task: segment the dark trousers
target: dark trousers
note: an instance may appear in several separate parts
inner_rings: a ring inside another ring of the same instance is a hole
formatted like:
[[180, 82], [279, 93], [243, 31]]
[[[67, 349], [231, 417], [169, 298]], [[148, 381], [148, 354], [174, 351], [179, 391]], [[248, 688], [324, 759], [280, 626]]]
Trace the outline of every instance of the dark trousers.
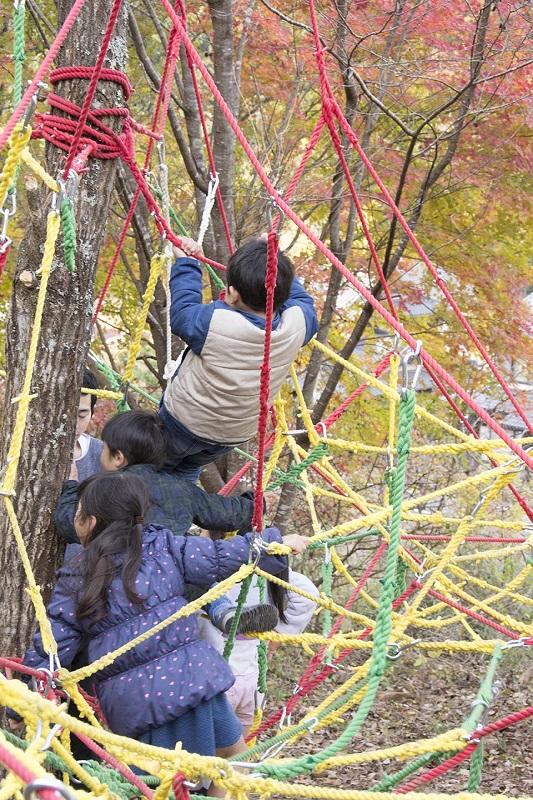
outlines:
[[202, 467], [213, 462], [223, 455], [233, 450], [233, 446], [208, 441], [194, 434], [171, 415], [161, 400], [159, 413], [168, 436], [166, 469], [180, 476], [193, 482], [197, 481]]

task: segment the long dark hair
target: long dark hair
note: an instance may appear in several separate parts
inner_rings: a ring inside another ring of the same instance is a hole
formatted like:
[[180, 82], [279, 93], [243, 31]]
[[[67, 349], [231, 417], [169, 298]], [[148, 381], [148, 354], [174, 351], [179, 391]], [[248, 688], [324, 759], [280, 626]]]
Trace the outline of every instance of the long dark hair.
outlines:
[[[267, 582], [268, 593], [272, 604], [277, 608], [280, 621], [286, 623], [287, 621], [285, 614], [285, 610], [287, 606], [287, 600], [288, 590], [272, 581]], [[289, 570], [287, 566], [283, 571], [278, 574], [277, 577], [289, 583]]]
[[[80, 485], [79, 515], [83, 521], [90, 516], [96, 517], [96, 524], [90, 535], [90, 539], [85, 551], [85, 582], [77, 609], [77, 619], [88, 618], [94, 622], [106, 615], [108, 607], [108, 589], [116, 575], [120, 572], [126, 596], [133, 603], [139, 604], [144, 601], [135, 590], [135, 580], [140, 566], [144, 515], [149, 503], [148, 493], [142, 481], [135, 475], [119, 471], [92, 476]], [[114, 558], [123, 553], [123, 559]]]

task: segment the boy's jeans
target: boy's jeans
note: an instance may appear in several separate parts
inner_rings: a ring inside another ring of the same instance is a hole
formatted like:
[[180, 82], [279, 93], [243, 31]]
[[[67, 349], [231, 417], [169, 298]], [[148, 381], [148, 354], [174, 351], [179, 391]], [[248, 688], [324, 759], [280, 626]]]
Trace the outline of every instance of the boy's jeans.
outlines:
[[169, 437], [166, 463], [165, 468], [177, 475], [193, 482], [197, 482], [202, 466], [211, 463], [221, 456], [233, 450], [233, 445], [224, 445], [206, 440], [196, 436], [170, 414], [166, 408], [162, 399], [159, 410], [159, 414]]

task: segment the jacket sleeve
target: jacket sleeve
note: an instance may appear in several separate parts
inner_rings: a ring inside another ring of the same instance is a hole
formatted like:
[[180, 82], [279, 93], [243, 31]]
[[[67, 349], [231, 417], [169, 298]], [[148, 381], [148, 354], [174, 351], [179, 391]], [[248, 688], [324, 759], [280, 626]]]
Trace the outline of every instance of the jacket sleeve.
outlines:
[[214, 309], [214, 303], [203, 304], [202, 299], [202, 272], [199, 262], [195, 259], [188, 257], [177, 259], [171, 270], [170, 285], [171, 298], [170, 315], [171, 332], [185, 341], [194, 353], [200, 354], [205, 342]]
[[[279, 633], [295, 635], [304, 632], [310, 621], [316, 608], [316, 603], [301, 595], [294, 591], [288, 590], [287, 595], [287, 605], [284, 611], [286, 622], [280, 620], [277, 625], [275, 630]], [[289, 583], [297, 588], [301, 589], [317, 597], [319, 596], [319, 591], [309, 578], [300, 573], [289, 570]]]
[[[236, 536], [229, 540], [214, 541], [205, 537], [170, 537], [170, 548], [178, 568], [183, 576], [184, 582], [207, 587], [230, 576], [249, 560], [249, 549], [253, 537], [253, 533], [248, 533], [243, 536]], [[287, 556], [270, 556], [264, 553], [259, 562], [259, 566], [266, 571], [275, 575], [287, 567]], [[277, 529], [272, 528], [263, 531], [263, 538], [267, 543], [274, 542], [282, 542], [282, 537]]]
[[307, 292], [299, 279], [294, 278], [291, 288], [291, 292], [287, 301], [284, 305], [284, 309], [296, 306], [302, 309], [306, 326], [306, 332], [304, 344], [308, 342], [318, 332], [318, 320], [312, 297]]
[[253, 494], [245, 493], [239, 496], [226, 497], [207, 493], [195, 485], [191, 485], [192, 491], [193, 523], [206, 530], [221, 531], [233, 531], [245, 527], [249, 531], [253, 510]]
[[[47, 613], [58, 648], [58, 654], [61, 665], [68, 668], [81, 648], [83, 633], [76, 618], [76, 593], [73, 589], [72, 576], [65, 576], [60, 569], [58, 580], [54, 589], [47, 609]], [[49, 655], [44, 651], [41, 635], [39, 631], [34, 635], [33, 648], [29, 649], [24, 658], [24, 665], [35, 668], [49, 667]]]
[[69, 543], [80, 543], [74, 528], [74, 518], [79, 498], [79, 485], [78, 481], [68, 480], [63, 483], [62, 493], [59, 498], [54, 517], [54, 524], [61, 538]]

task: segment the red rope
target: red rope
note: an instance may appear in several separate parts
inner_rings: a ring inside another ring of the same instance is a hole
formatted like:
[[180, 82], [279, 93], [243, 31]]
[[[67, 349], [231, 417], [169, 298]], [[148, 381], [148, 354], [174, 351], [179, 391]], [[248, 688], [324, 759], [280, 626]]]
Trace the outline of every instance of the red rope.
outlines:
[[[326, 257], [372, 306], [402, 337], [414, 351], [418, 344], [416, 340], [326, 246], [309, 226], [305, 224], [285, 202], [270, 181], [264, 169], [249, 144], [227, 104], [218, 89], [213, 79], [195, 49], [185, 31], [181, 22], [170, 5], [169, 0], [161, 0], [168, 14], [182, 33], [184, 47], [189, 51], [194, 62], [221, 109], [262, 182], [279, 207]], [[426, 364], [447, 383], [460, 398], [464, 400], [488, 426], [493, 430], [523, 462], [533, 469], [533, 458], [515, 442], [497, 422], [492, 419], [440, 364], [421, 348], [420, 354]]]
[[20, 101], [9, 118], [3, 130], [0, 135], [0, 148], [1, 150], [4, 146], [18, 121], [20, 120], [30, 104], [33, 96], [36, 92], [40, 82], [46, 79], [50, 66], [55, 59], [62, 45], [73, 26], [84, 5], [87, 0], [75, 0], [71, 9], [50, 47], [50, 48]]
[[[435, 590], [430, 589], [429, 594], [436, 599], [446, 604], [451, 607], [456, 609], [483, 624], [496, 630], [511, 639], [515, 640], [520, 638], [519, 634], [513, 632], [501, 625], [468, 608]], [[422, 583], [418, 583], [419, 588], [422, 588]]]
[[17, 672], [37, 679], [43, 681], [47, 679], [48, 673], [28, 667], [22, 664], [22, 659], [16, 658], [0, 658], [0, 668], [4, 669], [11, 672]]
[[172, 783], [175, 800], [189, 800], [190, 796], [187, 786], [185, 784], [186, 779], [184, 775], [178, 772], [174, 777]]
[[265, 317], [265, 329], [263, 359], [260, 375], [259, 402], [257, 462], [256, 485], [254, 495], [254, 505], [252, 521], [253, 529], [258, 532], [262, 531], [263, 513], [263, 480], [266, 445], [268, 416], [270, 404], [270, 358], [272, 325], [274, 313], [274, 296], [276, 284], [278, 265], [278, 242], [275, 230], [271, 229], [268, 234], [267, 247], [267, 259], [265, 277], [266, 300]]
[[73, 733], [80, 741], [100, 758], [116, 770], [129, 782], [138, 789], [147, 800], [152, 800], [154, 793], [137, 775], [135, 775], [129, 767], [110, 754], [90, 738], [74, 730]]
[[67, 178], [73, 161], [77, 153], [80, 142], [83, 134], [84, 128], [102, 71], [104, 61], [118, 17], [123, 0], [114, 0], [108, 20], [97, 59], [92, 74], [72, 139], [65, 163], [63, 174], [65, 180]]
[[[481, 437], [479, 435], [450, 395], [446, 388], [432, 370], [426, 366], [426, 370], [443, 395], [465, 427], [477, 440]], [[525, 499], [511, 483], [508, 487], [523, 510], [527, 515], [532, 522], [533, 520], [533, 511]], [[494, 467], [499, 465], [491, 456], [487, 456]]]
[[[162, 134], [168, 111], [171, 94], [171, 87], [176, 60], [179, 52], [180, 37], [174, 25], [169, 35], [165, 60], [155, 107], [152, 119], [151, 130], [158, 135]], [[98, 297], [93, 314], [92, 321], [95, 325], [117, 264], [136, 209], [137, 203], [141, 193], [139, 183], [135, 191], [112, 258], [109, 265], [103, 285]], [[153, 149], [153, 140], [149, 140], [148, 146], [143, 165], [143, 174], [148, 169]], [[176, 7], [179, 7], [179, 0], [176, 0]]]
[[356, 135], [349, 124], [334, 96], [327, 78], [324, 57], [324, 49], [321, 44], [318, 27], [314, 0], [309, 0], [310, 17], [312, 25], [315, 44], [315, 54], [321, 79], [327, 87], [331, 110], [335, 115], [348, 139], [358, 154], [367, 170], [375, 182], [416, 251], [432, 275], [437, 285], [441, 290], [460, 322], [480, 353], [517, 412], [529, 430], [533, 430], [532, 426], [520, 405], [514, 396], [505, 380], [498, 370], [479, 338], [460, 309], [448, 288], [429, 259], [413, 233], [398, 207], [363, 150]]
[[[314, 656], [298, 683], [295, 692], [288, 700], [285, 706], [279, 709], [263, 722], [254, 734], [256, 738], [279, 722], [284, 712], [290, 714], [302, 699], [333, 673], [338, 665], [352, 653], [354, 649], [348, 648], [343, 651], [333, 660], [332, 665], [325, 666], [321, 672], [313, 677], [307, 677], [311, 672], [311, 666], [314, 662], [313, 670], [319, 667], [318, 654]], [[417, 588], [417, 581], [412, 581], [402, 594], [395, 599], [392, 606], [394, 611], [415, 592]], [[371, 634], [373, 629], [368, 626], [357, 638], [363, 640]]]
[[10, 246], [8, 243], [0, 253], [0, 277], [1, 277], [7, 261], [7, 259], [9, 255], [10, 250]]
[[426, 784], [448, 772], [471, 756], [478, 746], [480, 740], [490, 734], [504, 729], [521, 722], [533, 715], [533, 706], [529, 706], [517, 712], [514, 712], [498, 721], [493, 722], [474, 732], [473, 736], [476, 739], [468, 744], [464, 750], [443, 762], [439, 765], [429, 770], [412, 780], [403, 784], [394, 791], [399, 793], [405, 793], [414, 791], [420, 786]]
[[[342, 415], [353, 401], [371, 384], [367, 383], [363, 383], [358, 387], [341, 403], [339, 407], [335, 410], [324, 420], [324, 424], [328, 430]], [[386, 355], [377, 365], [372, 374], [374, 377], [379, 378], [389, 365], [392, 352]], [[320, 423], [314, 427], [317, 432], [320, 432], [321, 425]]]
[[[213, 150], [211, 144], [204, 112], [203, 105], [193, 62], [190, 55], [187, 50], [186, 54], [194, 91], [208, 159], [210, 173], [214, 177], [217, 173]], [[220, 188], [216, 188], [216, 198], [217, 204], [224, 230], [229, 253], [232, 254], [234, 250], [231, 233]], [[185, 29], [187, 30], [185, 3], [180, 0], [179, 4]]]
[[[39, 777], [26, 767], [4, 744], [0, 744], [0, 761], [8, 771], [13, 773], [19, 777], [25, 784], [30, 784]], [[40, 789], [35, 791], [42, 800], [62, 800], [62, 796], [55, 789]]]
[[322, 100], [322, 113], [325, 119], [333, 145], [339, 159], [362, 228], [369, 247], [372, 259], [375, 265], [379, 280], [383, 289], [392, 315], [397, 321], [398, 317], [392, 298], [386, 277], [371, 234], [367, 224], [365, 215], [354, 183], [352, 178], [340, 138], [334, 124], [334, 115], [332, 110], [331, 93], [325, 74], [325, 69], [321, 70], [319, 65]]

